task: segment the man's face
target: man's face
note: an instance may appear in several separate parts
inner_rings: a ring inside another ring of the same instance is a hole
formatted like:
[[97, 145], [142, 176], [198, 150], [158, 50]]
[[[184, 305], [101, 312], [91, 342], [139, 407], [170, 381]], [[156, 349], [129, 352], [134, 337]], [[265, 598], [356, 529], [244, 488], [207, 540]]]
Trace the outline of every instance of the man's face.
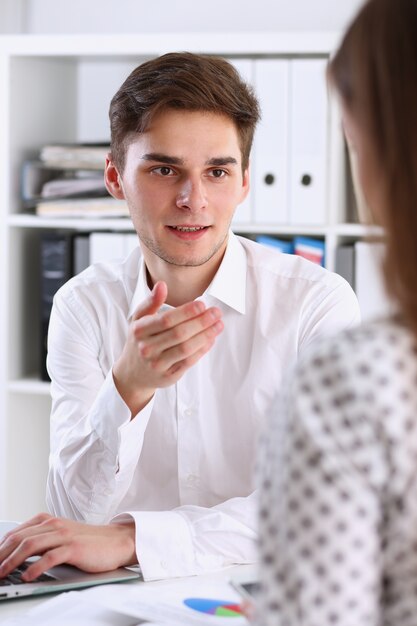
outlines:
[[[134, 138], [127, 148], [124, 172], [120, 177], [109, 163], [106, 170], [108, 189], [114, 196], [126, 199], [135, 228], [139, 236], [147, 263], [156, 257], [171, 265], [182, 266], [200, 266], [209, 262], [220, 262], [226, 245], [228, 230], [236, 207], [245, 197], [248, 191], [248, 173], [242, 174], [242, 160], [236, 127], [230, 119], [222, 115], [202, 112], [166, 110], [155, 117], [147, 131]], [[117, 182], [110, 180], [116, 176]]]

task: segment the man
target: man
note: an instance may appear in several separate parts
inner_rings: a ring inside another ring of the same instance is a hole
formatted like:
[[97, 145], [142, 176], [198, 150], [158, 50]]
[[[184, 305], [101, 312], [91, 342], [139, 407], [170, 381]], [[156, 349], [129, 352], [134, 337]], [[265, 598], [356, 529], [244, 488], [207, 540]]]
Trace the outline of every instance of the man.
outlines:
[[145, 579], [194, 574], [256, 559], [256, 504], [251, 480], [260, 424], [280, 386], [282, 374], [313, 339], [358, 323], [358, 304], [350, 287], [339, 277], [298, 257], [280, 254], [232, 234], [229, 229], [236, 206], [245, 199], [249, 188], [248, 159], [258, 115], [257, 99], [225, 60], [190, 54], [169, 54], [141, 65], [128, 78], [110, 103], [111, 153], [107, 159], [105, 177], [108, 190], [115, 198], [126, 199], [141, 247], [121, 263], [93, 266], [65, 285], [56, 296], [50, 324], [48, 366], [52, 381], [51, 455], [47, 497], [50, 511], [71, 520], [41, 514], [20, 527], [0, 545], [1, 577], [30, 554], [44, 555], [25, 572], [28, 581], [50, 566], [65, 561], [92, 572], [139, 562]]

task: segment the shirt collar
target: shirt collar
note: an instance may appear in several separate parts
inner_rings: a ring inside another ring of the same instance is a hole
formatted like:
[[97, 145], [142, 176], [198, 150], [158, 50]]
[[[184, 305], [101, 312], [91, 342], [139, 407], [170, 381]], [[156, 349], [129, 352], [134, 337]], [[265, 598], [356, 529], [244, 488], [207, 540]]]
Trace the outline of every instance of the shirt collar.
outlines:
[[[216, 299], [244, 315], [246, 306], [246, 284], [247, 262], [245, 250], [234, 233], [230, 231], [227, 246], [223, 259], [217, 272], [201, 299], [204, 300], [204, 296], [209, 296]], [[137, 285], [133, 294], [128, 315], [129, 320], [136, 309], [142, 301], [150, 295], [150, 290], [147, 283], [146, 268], [143, 256], [141, 256]]]
[[237, 237], [230, 230], [228, 242], [224, 256], [220, 266], [210, 285], [208, 287], [205, 294], [215, 298], [234, 309], [238, 312], [244, 314], [246, 302], [246, 286], [247, 260], [245, 250]]

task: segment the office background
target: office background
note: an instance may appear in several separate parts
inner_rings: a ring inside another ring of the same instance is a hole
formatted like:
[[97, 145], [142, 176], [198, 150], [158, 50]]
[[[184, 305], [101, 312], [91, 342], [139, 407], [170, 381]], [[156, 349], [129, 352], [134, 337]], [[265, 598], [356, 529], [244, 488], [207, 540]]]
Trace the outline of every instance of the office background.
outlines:
[[213, 0], [209, 3], [193, 0], [161, 0], [156, 4], [148, 0], [122, 0], [117, 3], [111, 0], [0, 0], [1, 13], [0, 33], [108, 33], [222, 32], [331, 31], [343, 29], [363, 0], [268, 0]]
[[[23, 163], [45, 144], [55, 141], [103, 140], [108, 130], [107, 113], [108, 101], [125, 76], [137, 63], [161, 50], [190, 49], [228, 54], [260, 77], [269, 66], [272, 72], [287, 65], [285, 72], [298, 72], [306, 58], [312, 65], [322, 62], [322, 67], [341, 33], [363, 0], [257, 0], [213, 0], [209, 4], [188, 0], [161, 0], [157, 4], [138, 0], [0, 0], [0, 170], [4, 176], [0, 192], [0, 384], [0, 517], [25, 518], [44, 506], [44, 489], [48, 452], [49, 385], [40, 376], [40, 303], [39, 240], [43, 230], [58, 231], [63, 224], [57, 216], [45, 227], [36, 214], [25, 212], [19, 188], [19, 179]], [[322, 109], [324, 149], [317, 162], [324, 179], [321, 207], [323, 214], [313, 210], [311, 201], [304, 202], [310, 221], [289, 217], [275, 223], [263, 212], [268, 202], [257, 201], [257, 188], [261, 194], [271, 194], [274, 188], [263, 185], [266, 171], [260, 173], [260, 184], [255, 185], [251, 217], [240, 223], [242, 233], [265, 233], [288, 239], [298, 235], [312, 236], [326, 248], [326, 266], [335, 269], [335, 253], [339, 248], [345, 255], [344, 262], [352, 271], [353, 254], [370, 273], [362, 272], [357, 285], [375, 307], [380, 305], [371, 288], [374, 284], [368, 245], [360, 240], [370, 232], [356, 224], [341, 193], [348, 177], [343, 165], [348, 164], [338, 118]], [[275, 157], [279, 140], [263, 129], [271, 156]], [[300, 120], [304, 117], [304, 103], [313, 101], [298, 92]], [[288, 98], [286, 110], [291, 112], [295, 130], [295, 98]], [[65, 228], [74, 234], [85, 227], [67, 220]], [[112, 225], [119, 243], [127, 224]], [[264, 102], [270, 102], [271, 116], [276, 111], [266, 88]], [[90, 231], [107, 230], [97, 220]], [[264, 85], [278, 85], [273, 75]], [[267, 151], [258, 149], [258, 155], [265, 155]], [[105, 243], [102, 249], [116, 248]], [[262, 80], [256, 86], [262, 92]], [[301, 192], [310, 193], [312, 186]]]

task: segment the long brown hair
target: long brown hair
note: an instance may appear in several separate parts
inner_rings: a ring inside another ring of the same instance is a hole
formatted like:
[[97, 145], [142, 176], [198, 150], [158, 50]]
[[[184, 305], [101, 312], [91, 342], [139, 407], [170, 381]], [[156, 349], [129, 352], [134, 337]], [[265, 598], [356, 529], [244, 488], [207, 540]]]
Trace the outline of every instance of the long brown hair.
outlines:
[[363, 130], [380, 173], [380, 182], [383, 200], [382, 206], [370, 207], [373, 215], [377, 215], [378, 222], [385, 228], [387, 248], [383, 267], [387, 291], [398, 303], [403, 317], [417, 338], [417, 0], [368, 0], [350, 26], [337, 52], [329, 64], [329, 78], [341, 97], [345, 107]]
[[207, 56], [185, 52], [166, 54], [146, 62], [136, 68], [127, 78], [111, 101], [109, 113], [111, 132], [111, 150], [113, 161], [123, 173], [126, 147], [135, 134], [145, 132], [156, 115], [166, 108], [217, 113], [229, 117], [234, 123], [237, 129], [242, 157], [242, 170], [247, 168], [255, 128], [260, 116], [259, 104], [251, 86], [245, 83], [232, 65], [221, 57]]

